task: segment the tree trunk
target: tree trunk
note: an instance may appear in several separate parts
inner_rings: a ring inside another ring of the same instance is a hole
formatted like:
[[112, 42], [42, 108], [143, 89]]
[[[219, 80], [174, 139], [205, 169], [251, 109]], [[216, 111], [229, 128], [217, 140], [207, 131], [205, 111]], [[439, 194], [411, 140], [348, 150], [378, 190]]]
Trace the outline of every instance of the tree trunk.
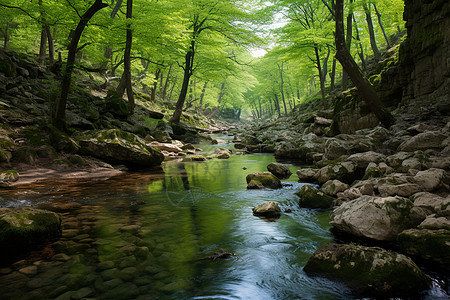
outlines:
[[57, 102], [55, 115], [53, 120], [53, 124], [60, 130], [65, 130], [65, 120], [66, 116], [65, 113], [67, 100], [70, 87], [72, 74], [74, 67], [75, 59], [78, 43], [85, 28], [90, 19], [100, 10], [109, 6], [101, 1], [103, 0], [96, 0], [92, 6], [83, 14], [75, 30], [68, 48], [69, 51], [65, 70], [61, 87], [61, 95], [59, 101]]
[[51, 27], [47, 24], [45, 27], [48, 43], [48, 54], [50, 66], [54, 64], [54, 43], [50, 28]]
[[275, 101], [274, 99], [276, 109], [278, 113], [278, 116], [281, 117], [281, 114], [279, 102], [278, 96], [275, 92], [274, 96], [275, 94]]
[[212, 113], [208, 115], [208, 118], [210, 118], [216, 115], [219, 110], [220, 106], [221, 103], [223, 98], [225, 85], [225, 82], [223, 82], [221, 86], [221, 91], [220, 89], [218, 100], [218, 104], [217, 106]]
[[[350, 9], [346, 21], [346, 44], [348, 51], [350, 51], [352, 42], [352, 31], [353, 27], [352, 24], [352, 20], [353, 14], [352, 9]], [[342, 89], [347, 91], [348, 87], [348, 76], [345, 71], [343, 71], [342, 84]], [[350, 3], [353, 3], [353, 0], [350, 0]]]
[[261, 119], [263, 115], [262, 113], [261, 98], [261, 96], [258, 97], [259, 111], [259, 115]]
[[364, 8], [367, 23], [369, 32], [370, 40], [371, 47], [374, 53], [374, 58], [375, 56], [376, 61], [380, 61], [381, 55], [377, 46], [374, 30], [373, 24], [371, 16], [370, 7], [368, 7], [366, 3], [363, 3], [363, 10]]
[[155, 76], [155, 81], [151, 90], [151, 100], [154, 104], [156, 97], [156, 91], [158, 82], [161, 72], [162, 71], [158, 68], [156, 71]]
[[6, 21], [4, 32], [3, 30], [4, 36], [4, 43], [3, 48], [6, 50], [9, 46], [9, 41], [10, 37], [9, 32], [9, 28], [10, 24], [7, 22]]
[[[126, 42], [124, 54], [124, 71], [119, 85], [116, 90], [117, 94], [122, 97], [125, 91], [127, 92], [129, 112], [132, 115], [134, 112], [134, 108], [135, 104], [134, 95], [132, 88], [131, 75], [131, 60], [132, 36], [132, 32], [131, 25], [132, 24], [128, 23], [126, 33]], [[132, 17], [132, 12], [133, 0], [127, 0], [127, 6], [126, 19], [130, 20]]]
[[45, 25], [42, 25], [40, 42], [39, 59], [40, 64], [44, 63], [46, 55], [47, 45], [47, 32], [45, 29]]
[[394, 118], [386, 108], [384, 108], [373, 87], [367, 79], [363, 75], [347, 48], [345, 42], [343, 18], [343, 0], [336, 0], [335, 13], [335, 22], [336, 28], [335, 32], [336, 56], [346, 71], [357, 88], [362, 98], [368, 106], [371, 111], [376, 115], [378, 119], [384, 126], [388, 127], [394, 123]]
[[171, 122], [178, 123], [180, 120], [182, 112], [188, 89], [190, 77], [192, 76], [192, 72], [193, 64], [195, 53], [194, 51], [195, 47], [195, 40], [191, 40], [191, 46], [185, 57], [185, 61], [183, 81], [181, 90], [176, 105], [175, 109], [174, 114], [170, 120]]
[[333, 91], [334, 91], [335, 87], [336, 68], [336, 57], [333, 58], [332, 70], [330, 76], [330, 90]]
[[205, 94], [208, 82], [205, 82], [203, 86], [202, 91], [200, 96], [200, 100], [199, 104], [201, 112], [203, 109], [203, 101]]
[[325, 87], [324, 80], [322, 72], [321, 64], [318, 47], [316, 46], [314, 47], [316, 58], [316, 65], [318, 70], [320, 82], [320, 86], [322, 99], [323, 103], [326, 103], [325, 92]]
[[171, 64], [167, 73], [165, 82], [163, 88], [162, 93], [162, 97], [163, 101], [165, 100], [167, 93], [168, 86], [169, 84], [170, 76], [172, 68], [172, 64]]
[[[360, 52], [358, 52], [359, 57], [360, 57], [363, 70], [364, 72], [366, 69], [366, 64], [364, 54], [364, 50], [361, 41], [358, 28], [357, 25], [356, 26], [355, 24], [356, 38], [359, 44]], [[355, 23], [356, 24], [356, 20], [354, 16], [353, 19], [353, 20]]]
[[285, 99], [284, 86], [283, 71], [283, 67], [284, 63], [282, 61], [281, 66], [278, 64], [277, 63], [280, 73], [280, 90], [284, 107], [286, 117], [288, 115], [287, 110], [286, 102]]
[[386, 41], [388, 49], [389, 48], [391, 48], [391, 45], [387, 36], [383, 25], [381, 19], [381, 15], [377, 8], [375, 3], [372, 3], [376, 14], [377, 16], [378, 22], [381, 29], [384, 37]]

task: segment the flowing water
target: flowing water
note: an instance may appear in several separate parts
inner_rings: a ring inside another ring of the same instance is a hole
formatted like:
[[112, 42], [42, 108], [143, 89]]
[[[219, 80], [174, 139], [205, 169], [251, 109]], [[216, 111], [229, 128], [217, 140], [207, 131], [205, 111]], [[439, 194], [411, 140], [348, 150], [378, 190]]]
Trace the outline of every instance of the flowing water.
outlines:
[[[273, 155], [254, 154], [245, 156], [235, 155], [227, 160], [214, 159], [204, 162], [189, 162], [171, 161], [164, 164], [162, 169], [144, 173], [128, 173], [103, 181], [84, 180], [49, 182], [34, 185], [31, 191], [29, 187], [0, 193], [0, 206], [30, 205], [60, 211], [63, 217], [63, 236], [49, 246], [10, 266], [0, 268], [0, 299], [189, 299], [353, 299], [352, 292], [340, 284], [321, 278], [307, 276], [302, 269], [311, 254], [318, 248], [333, 241], [327, 212], [299, 208], [294, 193], [303, 185], [295, 181], [295, 175], [283, 182], [283, 188], [278, 190], [246, 190], [245, 178], [248, 173], [266, 171], [267, 164], [274, 161]], [[252, 215], [252, 207], [271, 200], [280, 201], [285, 212], [279, 220], [266, 220]], [[236, 254], [228, 259], [203, 259], [221, 249]], [[437, 288], [423, 297], [447, 296], [441, 289]], [[297, 167], [289, 165], [294, 174]]]

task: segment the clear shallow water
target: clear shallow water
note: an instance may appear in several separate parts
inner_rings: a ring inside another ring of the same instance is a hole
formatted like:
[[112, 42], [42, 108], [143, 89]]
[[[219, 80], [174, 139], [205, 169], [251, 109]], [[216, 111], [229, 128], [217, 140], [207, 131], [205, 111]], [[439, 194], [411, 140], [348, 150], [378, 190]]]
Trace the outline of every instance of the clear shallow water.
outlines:
[[[307, 276], [302, 269], [310, 255], [320, 246], [333, 242], [328, 223], [328, 213], [298, 208], [294, 193], [301, 187], [294, 174], [281, 190], [246, 190], [245, 177], [248, 173], [266, 171], [267, 164], [275, 160], [271, 155], [254, 154], [243, 156], [234, 155], [231, 159], [184, 163], [175, 161], [165, 163], [163, 169], [145, 173], [129, 173], [104, 181], [85, 181], [57, 182], [35, 185], [31, 191], [27, 189], [0, 193], [0, 206], [29, 205], [57, 210], [63, 214], [63, 234], [60, 240], [25, 260], [0, 270], [0, 299], [77, 299], [88, 298], [111, 299], [352, 299], [352, 292], [336, 282]], [[282, 210], [291, 210], [274, 223], [252, 216], [252, 207], [271, 200], [282, 202]], [[237, 255], [228, 259], [208, 260], [203, 258], [222, 248]], [[297, 168], [291, 165], [293, 173]]]

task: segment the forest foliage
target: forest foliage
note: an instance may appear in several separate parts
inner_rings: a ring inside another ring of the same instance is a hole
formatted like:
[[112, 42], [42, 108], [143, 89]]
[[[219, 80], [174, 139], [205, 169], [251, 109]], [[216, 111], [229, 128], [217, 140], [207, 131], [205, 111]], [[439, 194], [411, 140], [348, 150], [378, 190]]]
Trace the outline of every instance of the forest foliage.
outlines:
[[[114, 90], [126, 73], [127, 32], [132, 36], [129, 54], [132, 91], [143, 91], [151, 96], [150, 101], [166, 103], [175, 113], [171, 119], [178, 122], [182, 110], [194, 109], [212, 117], [228, 114], [256, 118], [285, 115], [296, 109], [300, 103], [314, 99], [326, 101], [327, 96], [348, 87], [348, 78], [336, 58], [334, 0], [224, 0], [75, 0], [0, 0], [0, 39], [2, 48], [33, 54], [43, 65], [66, 64], [68, 55], [68, 48], [81, 18], [95, 2], [101, 2], [105, 7], [97, 11], [89, 21], [76, 48], [75, 68], [101, 75]], [[346, 29], [346, 46], [365, 75], [368, 62], [379, 59], [380, 50], [389, 48], [404, 31], [403, 0], [345, 0], [344, 5], [344, 25]], [[127, 18], [127, 7], [132, 9]]]

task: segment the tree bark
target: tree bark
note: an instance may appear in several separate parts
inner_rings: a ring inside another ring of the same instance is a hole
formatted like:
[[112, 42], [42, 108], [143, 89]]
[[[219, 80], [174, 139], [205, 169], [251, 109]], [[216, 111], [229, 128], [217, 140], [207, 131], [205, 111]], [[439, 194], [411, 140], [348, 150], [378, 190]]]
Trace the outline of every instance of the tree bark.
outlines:
[[[357, 25], [355, 25], [356, 38], [359, 43], [360, 52], [358, 52], [359, 57], [360, 57], [363, 70], [364, 72], [366, 69], [366, 64], [364, 54], [364, 50], [361, 41], [358, 28]], [[356, 24], [356, 21], [355, 17], [353, 17], [353, 20]]]
[[[347, 14], [346, 23], [346, 44], [348, 51], [350, 51], [352, 42], [352, 28], [353, 30], [352, 22], [353, 14], [352, 10], [350, 10], [348, 16]], [[342, 88], [343, 90], [347, 90], [348, 86], [348, 76], [346, 72], [344, 71], [343, 70], [342, 84]], [[353, 3], [353, 0], [350, 0], [350, 3]]]
[[68, 95], [70, 88], [72, 73], [74, 68], [75, 58], [77, 50], [78, 43], [85, 28], [90, 19], [100, 10], [108, 6], [108, 5], [102, 2], [102, 0], [95, 0], [94, 4], [83, 14], [75, 30], [68, 48], [69, 51], [65, 70], [61, 87], [61, 94], [60, 98], [57, 102], [56, 108], [55, 115], [53, 119], [53, 123], [55, 127], [61, 130], [65, 130], [66, 124], [65, 120], [67, 115], [65, 114]]
[[262, 118], [262, 114], [263, 116], [262, 111], [261, 100], [261, 96], [258, 97], [259, 109], [259, 114], [260, 118]]
[[337, 51], [336, 56], [346, 71], [357, 88], [360, 95], [370, 109], [377, 117], [383, 126], [388, 127], [394, 123], [394, 118], [386, 108], [384, 108], [373, 87], [367, 79], [363, 75], [361, 71], [348, 50], [345, 43], [343, 16], [343, 0], [336, 0], [335, 13], [335, 27], [336, 25], [335, 42]]
[[284, 107], [286, 117], [288, 115], [287, 110], [286, 102], [285, 99], [284, 86], [283, 71], [283, 67], [284, 63], [282, 61], [281, 66], [278, 64], [277, 63], [280, 73], [280, 90]]
[[391, 48], [391, 45], [389, 40], [387, 36], [383, 25], [381, 19], [381, 15], [377, 8], [375, 3], [372, 3], [376, 14], [377, 16], [378, 22], [381, 29], [384, 37], [386, 41], [388, 48]]
[[363, 8], [365, 12], [366, 20], [368, 27], [369, 34], [371, 47], [374, 53], [374, 56], [377, 62], [380, 60], [381, 56], [380, 52], [377, 46], [374, 30], [374, 28], [371, 16], [370, 7], [367, 6], [366, 3], [363, 3]]
[[281, 114], [279, 102], [278, 96], [275, 92], [274, 97], [275, 95], [274, 103], [275, 101], [275, 107], [278, 113], [278, 116], [281, 117]]
[[48, 44], [48, 54], [50, 66], [54, 64], [54, 45], [53, 36], [52, 36], [50, 27], [47, 23], [45, 26]]
[[40, 42], [39, 59], [40, 64], [44, 63], [46, 55], [47, 47], [47, 40], [48, 40], [47, 36], [47, 32], [45, 29], [45, 25], [42, 25]]
[[158, 81], [161, 73], [161, 70], [159, 68], [156, 70], [155, 77], [155, 81], [151, 90], [151, 100], [154, 104], [156, 97], [156, 93]]
[[322, 72], [321, 64], [318, 47], [316, 46], [314, 47], [316, 58], [316, 65], [318, 70], [320, 82], [320, 85], [322, 100], [324, 104], [326, 102], [325, 93], [325, 87], [324, 80]]
[[330, 90], [333, 91], [334, 91], [335, 87], [336, 68], [336, 57], [333, 58], [332, 70], [330, 76]]
[[203, 101], [205, 94], [208, 83], [207, 81], [206, 81], [203, 86], [202, 91], [200, 96], [200, 100], [199, 104], [201, 112], [203, 109]]

